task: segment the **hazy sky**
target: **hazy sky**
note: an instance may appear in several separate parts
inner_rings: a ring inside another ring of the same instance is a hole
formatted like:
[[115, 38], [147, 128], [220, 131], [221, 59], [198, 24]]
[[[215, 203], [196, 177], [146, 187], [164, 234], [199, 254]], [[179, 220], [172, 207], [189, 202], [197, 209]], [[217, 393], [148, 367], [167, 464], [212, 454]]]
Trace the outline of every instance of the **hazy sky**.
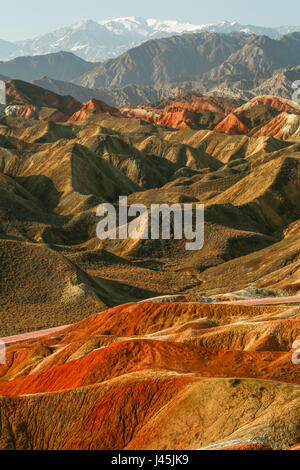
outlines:
[[0, 0], [1, 9], [0, 18], [0, 38], [8, 40], [16, 40], [30, 38], [76, 22], [83, 19], [106, 19], [127, 16], [151, 17], [159, 19], [174, 19], [196, 23], [218, 22], [224, 20], [236, 20], [244, 24], [250, 23], [262, 26], [297, 25], [300, 21], [300, 0], [252, 0], [248, 2], [240, 0], [152, 0], [148, 2], [141, 0], [54, 0], [46, 1], [42, 0]]

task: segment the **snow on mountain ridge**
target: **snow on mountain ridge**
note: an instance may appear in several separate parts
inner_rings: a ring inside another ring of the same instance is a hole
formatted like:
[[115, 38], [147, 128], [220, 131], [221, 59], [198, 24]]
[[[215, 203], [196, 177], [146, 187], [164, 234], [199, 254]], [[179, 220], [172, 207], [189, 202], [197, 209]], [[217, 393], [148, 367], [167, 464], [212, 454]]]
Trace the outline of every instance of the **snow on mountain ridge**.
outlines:
[[89, 61], [96, 62], [116, 57], [127, 50], [140, 44], [144, 41], [186, 33], [199, 33], [204, 31], [220, 33], [243, 32], [250, 34], [264, 34], [274, 39], [294, 31], [300, 31], [300, 27], [283, 26], [276, 28], [259, 27], [251, 25], [242, 25], [237, 22], [223, 21], [219, 23], [202, 24], [182, 23], [176, 20], [160, 20], [152, 18], [139, 18], [134, 16], [97, 21], [93, 20], [80, 21], [68, 27], [64, 27], [36, 38], [14, 42], [0, 41], [0, 60], [9, 60], [22, 55], [35, 55], [66, 51], [75, 51], [78, 56]]

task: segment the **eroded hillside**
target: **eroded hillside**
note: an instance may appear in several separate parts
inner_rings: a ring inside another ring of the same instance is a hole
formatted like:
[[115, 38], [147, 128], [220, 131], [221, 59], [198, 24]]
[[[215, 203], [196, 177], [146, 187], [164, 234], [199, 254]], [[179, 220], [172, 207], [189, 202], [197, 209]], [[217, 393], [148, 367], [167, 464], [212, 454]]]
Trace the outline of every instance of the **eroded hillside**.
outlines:
[[[278, 288], [297, 295], [299, 288], [298, 268], [299, 248], [297, 232], [299, 213], [299, 105], [287, 100], [270, 97], [260, 97], [245, 104], [232, 100], [188, 95], [180, 96], [175, 104], [164, 102], [159, 108], [162, 115], [180, 107], [202, 117], [204, 129], [195, 129], [186, 125], [179, 129], [158, 125], [160, 120], [123, 116], [121, 111], [96, 100], [83, 105], [70, 97], [62, 97], [21, 81], [13, 81], [6, 87], [10, 103], [0, 122], [0, 205], [1, 267], [1, 290], [0, 295], [2, 336], [72, 323], [106, 307], [159, 295], [182, 293], [191, 297], [230, 292], [252, 285], [262, 288]], [[205, 204], [205, 245], [201, 251], [186, 252], [184, 240], [99, 240], [96, 235], [98, 204], [108, 202], [114, 204], [117, 211], [120, 195], [128, 197], [129, 204], [142, 203], [150, 210], [151, 204]], [[59, 123], [40, 115], [39, 120], [24, 118], [23, 107], [48, 115], [63, 115]], [[229, 125], [232, 114], [250, 129], [248, 133], [233, 132]], [[217, 131], [213, 128], [218, 119], [225, 132]], [[208, 125], [207, 114], [214, 116]]]

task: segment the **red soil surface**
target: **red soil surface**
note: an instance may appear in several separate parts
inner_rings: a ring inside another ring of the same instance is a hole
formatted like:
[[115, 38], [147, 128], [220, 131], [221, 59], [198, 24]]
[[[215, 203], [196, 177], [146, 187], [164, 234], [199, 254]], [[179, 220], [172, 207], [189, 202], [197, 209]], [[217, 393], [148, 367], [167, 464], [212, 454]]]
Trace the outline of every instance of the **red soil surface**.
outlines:
[[[295, 368], [291, 362], [291, 353], [267, 352], [217, 351], [210, 351], [204, 348], [195, 347], [188, 345], [152, 340], [130, 340], [123, 342], [119, 342], [102, 349], [93, 352], [84, 358], [69, 362], [60, 366], [54, 366], [50, 370], [37, 374], [32, 374], [24, 378], [20, 378], [4, 384], [0, 384], [0, 394], [7, 395], [14, 395], [40, 393], [72, 389], [102, 382], [122, 375], [145, 370], [163, 370], [176, 371], [180, 373], [195, 373], [208, 377], [244, 377], [275, 378], [284, 380], [288, 373], [291, 381], [297, 381], [298, 377]], [[284, 373], [280, 372], [283, 366], [287, 367]], [[274, 364], [279, 364], [277, 368]]]
[[261, 97], [256, 97], [250, 100], [250, 103], [254, 103], [258, 102], [267, 105], [276, 109], [281, 112], [286, 112], [294, 114], [300, 114], [300, 110], [284, 100], [281, 99], [273, 96], [268, 97], [266, 96], [259, 96]]
[[121, 110], [125, 117], [138, 117], [146, 121], [167, 127], [181, 129], [199, 129], [199, 116], [204, 115], [210, 116], [208, 114], [219, 116], [218, 121], [224, 117], [238, 106], [239, 100], [227, 100], [219, 97], [201, 96], [193, 95], [188, 93], [180, 95], [175, 99], [165, 100], [152, 106], [147, 104], [135, 108], [129, 107]]
[[[224, 332], [229, 328], [258, 328], [263, 323], [276, 329], [276, 314], [282, 312], [279, 307], [267, 306], [263, 307], [216, 304], [179, 303], [157, 304], [147, 302], [140, 304], [132, 303], [110, 309], [66, 328], [51, 330], [48, 336], [36, 337], [7, 345], [7, 360], [5, 365], [0, 365], [0, 402], [4, 411], [0, 448], [9, 448], [11, 441], [15, 448], [58, 449], [194, 449], [220, 442], [226, 443], [219, 449], [238, 450], [259, 450], [267, 448], [286, 448], [297, 444], [298, 437], [292, 422], [297, 413], [297, 386], [300, 382], [299, 367], [292, 363], [290, 345], [284, 350], [229, 350], [224, 347]], [[211, 332], [217, 339], [210, 348], [191, 344], [197, 333], [206, 335]], [[12, 435], [7, 417], [13, 413], [17, 432]], [[287, 316], [280, 319], [290, 329], [290, 322], [295, 320]], [[284, 429], [284, 440], [278, 431]], [[259, 328], [256, 337], [259, 341]]]
[[68, 116], [72, 115], [81, 108], [82, 104], [71, 96], [62, 96], [42, 88], [20, 80], [11, 80], [6, 82], [6, 101], [7, 105], [20, 105], [21, 107], [25, 106], [24, 110], [28, 110], [34, 107], [39, 109], [46, 108], [52, 109], [54, 113], [61, 113], [55, 117], [55, 120], [66, 120]]
[[299, 129], [300, 123], [300, 116], [296, 114], [290, 114], [283, 112], [269, 122], [258, 130], [254, 135], [254, 137], [262, 136], [263, 135], [272, 136], [276, 138], [281, 140], [285, 140], [289, 138]]
[[99, 100], [93, 99], [87, 103], [83, 105], [81, 109], [72, 115], [69, 119], [70, 122], [74, 122], [82, 120], [87, 118], [88, 117], [92, 114], [99, 113], [107, 113], [113, 116], [117, 117], [121, 116], [121, 115], [120, 111], [116, 108], [110, 106], [104, 102]]
[[285, 450], [289, 450], [296, 451], [296, 450], [300, 451], [300, 444], [297, 444], [293, 446], [288, 448], [288, 449]]
[[234, 113], [230, 113], [225, 119], [214, 128], [215, 131], [225, 132], [226, 134], [231, 135], [247, 134], [249, 133], [251, 129], [246, 126]]

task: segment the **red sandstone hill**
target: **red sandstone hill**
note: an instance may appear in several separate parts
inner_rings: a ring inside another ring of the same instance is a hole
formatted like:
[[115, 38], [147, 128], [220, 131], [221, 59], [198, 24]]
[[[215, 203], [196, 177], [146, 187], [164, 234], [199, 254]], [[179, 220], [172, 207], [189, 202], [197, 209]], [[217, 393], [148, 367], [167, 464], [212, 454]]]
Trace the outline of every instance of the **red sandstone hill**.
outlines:
[[70, 122], [74, 122], [79, 121], [85, 119], [93, 114], [100, 113], [107, 113], [113, 116], [120, 117], [121, 115], [120, 111], [116, 108], [110, 106], [104, 102], [100, 100], [92, 99], [87, 103], [83, 105], [81, 109], [72, 115], [68, 120]]
[[189, 93], [184, 93], [173, 99], [167, 99], [152, 105], [145, 104], [136, 108], [130, 107], [126, 108], [122, 108], [123, 115], [127, 117], [138, 117], [147, 121], [163, 126], [181, 129], [190, 128], [194, 129], [207, 128], [212, 128], [226, 116], [230, 112], [238, 106], [242, 104], [242, 100], [237, 100], [225, 98], [205, 96]]
[[[196, 449], [208, 447], [240, 450], [281, 449], [298, 445], [300, 436], [296, 418], [299, 413], [298, 389], [300, 382], [298, 367], [292, 363], [291, 344], [300, 333], [299, 318], [291, 335], [286, 334], [294, 315], [284, 306], [251, 307], [216, 304], [174, 303], [167, 304], [133, 303], [111, 309], [43, 337], [7, 345], [7, 364], [0, 366], [0, 402], [3, 411], [0, 432], [0, 449], [35, 449]], [[247, 350], [248, 346], [272, 330], [279, 340], [286, 337], [287, 341], [281, 350], [274, 350], [267, 343], [258, 350]], [[230, 348], [223, 341], [227, 331], [232, 340]], [[232, 339], [243, 337], [244, 347], [238, 346]], [[277, 322], [280, 317], [284, 325], [280, 334]], [[13, 430], [9, 420], [13, 409]], [[204, 347], [203, 340], [209, 342]]]
[[32, 84], [18, 80], [10, 80], [6, 82], [6, 105], [15, 107], [15, 115], [22, 117], [37, 118], [41, 120], [64, 121], [71, 115], [80, 109], [82, 105], [81, 103], [70, 96], [62, 96]]
[[250, 100], [249, 103], [253, 103], [254, 104], [258, 103], [266, 105], [276, 109], [281, 112], [287, 112], [293, 114], [295, 113], [300, 114], [300, 107], [295, 102], [283, 98], [279, 98], [274, 96], [260, 96]]
[[247, 134], [250, 132], [250, 128], [249, 128], [244, 124], [243, 123], [236, 114], [232, 113], [230, 113], [225, 119], [214, 128], [215, 131], [219, 131], [224, 132], [229, 135], [234, 135]]
[[275, 118], [259, 129], [254, 135], [254, 137], [258, 137], [264, 135], [274, 136], [276, 138], [282, 140], [289, 140], [300, 141], [300, 112], [293, 114], [285, 112], [282, 112]]
[[[283, 130], [285, 126], [283, 121], [285, 115], [290, 114], [298, 116], [300, 113], [300, 107], [298, 104], [288, 100], [271, 96], [262, 96], [254, 98], [245, 103], [237, 100], [230, 100], [225, 98], [194, 95], [190, 93], [186, 93], [177, 97], [176, 99], [164, 100], [153, 105], [145, 104], [135, 108], [130, 107], [122, 108], [122, 114], [126, 117], [137, 117], [151, 123], [173, 128], [182, 129], [211, 129], [231, 135], [247, 135], [252, 133], [256, 136], [274, 136], [280, 139], [286, 139], [291, 137], [291, 133], [287, 133]], [[273, 127], [276, 126], [276, 119], [280, 121], [279, 128], [274, 131]], [[275, 124], [272, 123], [275, 118]]]
[[128, 107], [120, 110], [94, 98], [84, 105], [70, 96], [61, 96], [37, 86], [18, 80], [9, 80], [6, 85], [7, 102], [8, 106], [6, 113], [11, 116], [17, 116], [28, 119], [35, 119], [43, 121], [65, 122], [63, 121], [76, 122], [86, 119], [92, 115], [105, 113], [115, 117], [138, 118], [144, 121], [166, 127], [181, 129], [191, 129], [198, 130], [202, 129], [213, 130], [230, 135], [236, 135], [273, 136], [282, 140], [299, 140], [299, 124], [300, 106], [294, 102], [281, 98], [269, 96], [256, 97], [245, 103], [239, 100], [225, 98], [196, 95], [189, 93], [181, 94], [175, 99], [167, 99], [153, 105], [145, 104], [136, 108]]
[[[299, 367], [294, 361], [293, 343], [300, 338], [299, 295], [299, 254], [300, 200], [299, 163], [300, 145], [297, 141], [297, 113], [272, 98], [232, 108], [221, 99], [201, 97], [172, 101], [157, 108], [168, 126], [183, 126], [180, 130], [148, 122], [149, 104], [139, 110], [146, 116], [133, 119], [112, 115], [116, 110], [94, 101], [69, 114], [68, 101], [58, 102], [62, 109], [47, 107], [56, 103], [43, 95], [35, 102], [32, 96], [27, 103], [7, 106], [1, 118], [0, 135], [0, 336], [8, 336], [6, 363], [0, 366], [0, 449], [253, 449], [288, 449], [299, 445]], [[129, 204], [181, 204], [205, 203], [205, 246], [201, 251], [186, 252], [184, 240], [99, 240], [96, 235], [97, 218], [95, 214], [100, 203], [113, 203], [117, 208], [119, 195], [128, 195]], [[178, 303], [136, 302], [174, 293]], [[42, 121], [53, 119], [53, 113], [61, 113], [65, 121], [78, 112], [76, 121], [59, 123]], [[217, 133], [213, 128], [227, 117], [228, 125], [233, 114], [232, 125]], [[21, 111], [34, 111], [34, 120], [20, 119]], [[232, 135], [244, 126], [251, 130], [248, 134]], [[253, 134], [275, 132], [277, 137]], [[236, 299], [242, 304], [223, 303]], [[293, 306], [287, 297], [294, 293]], [[17, 118], [8, 114], [16, 109]], [[29, 336], [10, 337], [31, 332]]]
[[[286, 132], [283, 130], [285, 127], [284, 119], [290, 115], [299, 116], [300, 112], [300, 107], [297, 103], [281, 98], [270, 96], [261, 96], [252, 99], [248, 102], [236, 109], [220, 123], [215, 128], [216, 131], [222, 131], [229, 135], [247, 134], [251, 132], [255, 136], [272, 136], [285, 140], [291, 136], [291, 132]], [[276, 127], [277, 123], [280, 124]], [[277, 129], [274, 131], [274, 127]]]
[[109, 106], [104, 102], [99, 100], [93, 99], [84, 105], [71, 96], [62, 96], [38, 86], [19, 80], [10, 80], [6, 82], [6, 102], [8, 106], [6, 113], [10, 116], [15, 116], [27, 119], [33, 119], [42, 121], [63, 122], [67, 121], [74, 122], [85, 119], [93, 114], [102, 113], [107, 113], [116, 117], [121, 116], [120, 111], [116, 108]]

